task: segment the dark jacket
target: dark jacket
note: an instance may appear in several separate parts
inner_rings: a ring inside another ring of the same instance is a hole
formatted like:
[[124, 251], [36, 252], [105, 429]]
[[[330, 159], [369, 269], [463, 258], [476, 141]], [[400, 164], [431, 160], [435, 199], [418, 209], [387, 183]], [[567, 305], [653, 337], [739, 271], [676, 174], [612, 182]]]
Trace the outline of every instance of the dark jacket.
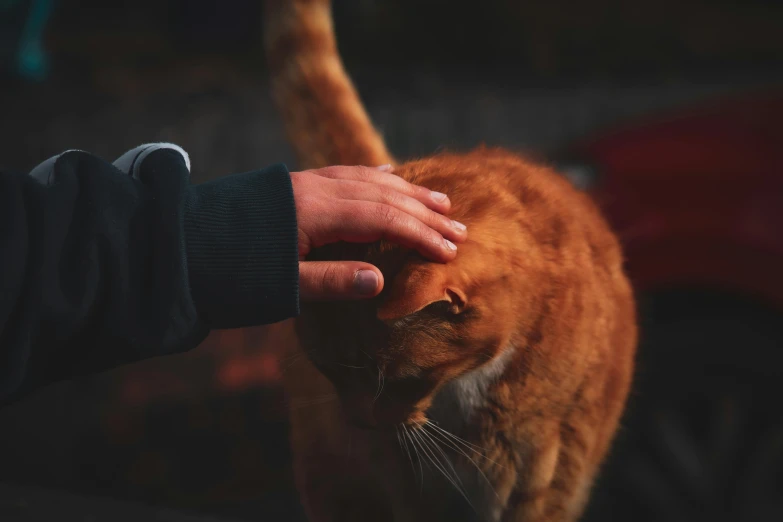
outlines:
[[186, 351], [200, 343], [211, 329], [240, 327], [276, 322], [298, 314], [298, 247], [295, 208], [289, 172], [282, 164], [197, 185], [189, 184], [189, 158], [183, 150], [172, 144], [150, 144], [132, 150], [111, 164], [83, 151], [68, 151], [47, 161], [26, 175], [0, 172], [0, 405], [49, 383], [156, 356]]

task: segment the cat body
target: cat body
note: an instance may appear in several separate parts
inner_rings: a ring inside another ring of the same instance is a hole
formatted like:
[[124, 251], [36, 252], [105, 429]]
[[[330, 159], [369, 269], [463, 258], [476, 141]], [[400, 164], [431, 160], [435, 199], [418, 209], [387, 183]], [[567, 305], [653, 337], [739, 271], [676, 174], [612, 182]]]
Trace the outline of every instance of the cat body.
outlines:
[[[464, 154], [445, 153], [396, 165], [395, 173], [406, 180], [449, 195], [452, 205], [450, 216], [468, 226], [468, 237], [454, 261], [444, 264], [428, 262], [414, 252], [383, 242], [369, 246], [338, 244], [315, 249], [308, 260], [361, 259], [378, 265], [387, 283], [381, 295], [370, 301], [306, 304], [297, 323], [298, 341], [284, 375], [290, 400], [291, 438], [297, 486], [309, 518], [314, 521], [575, 521], [584, 508], [592, 482], [615, 434], [631, 382], [636, 341], [635, 307], [632, 291], [623, 271], [620, 245], [593, 203], [553, 170], [505, 150], [484, 147]], [[267, 2], [267, 46], [275, 96], [292, 143], [304, 167], [350, 164], [376, 165], [394, 162], [367, 116], [337, 54], [328, 0], [271, 0]]]

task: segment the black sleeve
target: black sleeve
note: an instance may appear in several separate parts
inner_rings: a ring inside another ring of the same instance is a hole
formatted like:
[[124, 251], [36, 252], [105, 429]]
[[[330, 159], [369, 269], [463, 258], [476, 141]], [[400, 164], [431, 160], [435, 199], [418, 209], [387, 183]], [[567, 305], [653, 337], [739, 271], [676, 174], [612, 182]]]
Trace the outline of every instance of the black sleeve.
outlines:
[[276, 322], [298, 314], [298, 262], [296, 215], [289, 173], [283, 164], [198, 185], [189, 184], [189, 158], [178, 146], [157, 143], [134, 149], [112, 164], [82, 151], [69, 151], [38, 166], [29, 176], [0, 172], [0, 404], [19, 397], [45, 384], [156, 356], [186, 351], [201, 342], [211, 328], [231, 328]]

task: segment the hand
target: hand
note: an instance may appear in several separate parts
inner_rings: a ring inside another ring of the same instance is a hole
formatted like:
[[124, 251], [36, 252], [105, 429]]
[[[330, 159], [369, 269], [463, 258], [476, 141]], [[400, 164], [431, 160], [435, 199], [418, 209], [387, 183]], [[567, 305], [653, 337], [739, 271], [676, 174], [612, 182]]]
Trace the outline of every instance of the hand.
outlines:
[[379, 294], [383, 287], [383, 276], [378, 268], [370, 264], [356, 261], [326, 262], [312, 262], [302, 261], [313, 248], [340, 241], [360, 243], [368, 243], [383, 239], [414, 249], [431, 260], [445, 262], [455, 258], [457, 248], [454, 242], [463, 242], [467, 235], [465, 226], [442, 215], [450, 210], [450, 202], [447, 196], [407, 182], [391, 173], [391, 165], [376, 168], [336, 166], [327, 168], [291, 173], [299, 232], [300, 278], [300, 299], [305, 300], [348, 299], [368, 298]]

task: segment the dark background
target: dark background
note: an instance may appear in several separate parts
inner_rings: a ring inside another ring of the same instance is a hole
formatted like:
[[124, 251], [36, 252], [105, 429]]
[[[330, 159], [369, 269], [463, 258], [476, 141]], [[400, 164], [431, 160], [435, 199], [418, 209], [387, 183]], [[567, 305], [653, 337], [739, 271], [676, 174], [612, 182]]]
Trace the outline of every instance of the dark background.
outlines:
[[[341, 52], [371, 115], [398, 158], [427, 154], [444, 147], [464, 150], [482, 142], [531, 152], [556, 161], [571, 159], [570, 146], [618, 127], [712, 103], [783, 92], [783, 2], [767, 0], [723, 1], [524, 1], [342, 0], [334, 9]], [[294, 520], [300, 515], [290, 486], [284, 410], [275, 345], [260, 355], [268, 329], [215, 332], [204, 345], [186, 355], [149, 361], [90, 378], [56, 385], [0, 413], [0, 513], [32, 520], [63, 520], [68, 518], [185, 520], [183, 513], [236, 520]], [[0, 100], [0, 166], [24, 171], [68, 148], [83, 148], [111, 160], [140, 143], [156, 140], [174, 141], [190, 152], [196, 182], [281, 161], [296, 166], [268, 94], [261, 35], [261, 2], [246, 0], [56, 1], [41, 35], [45, 61], [19, 62], [19, 43], [31, 34], [30, 14], [49, 3], [4, 0], [0, 1], [2, 81]], [[613, 456], [598, 484], [588, 520], [705, 520], [783, 521], [782, 307], [766, 296], [726, 285], [683, 280], [640, 288], [642, 338], [638, 381]], [[678, 190], [677, 180], [662, 171], [657, 186], [662, 192]], [[776, 166], [783, 145], [761, 152]], [[782, 179], [783, 170], [764, 171], [765, 179]], [[783, 193], [770, 195], [781, 207]]]

